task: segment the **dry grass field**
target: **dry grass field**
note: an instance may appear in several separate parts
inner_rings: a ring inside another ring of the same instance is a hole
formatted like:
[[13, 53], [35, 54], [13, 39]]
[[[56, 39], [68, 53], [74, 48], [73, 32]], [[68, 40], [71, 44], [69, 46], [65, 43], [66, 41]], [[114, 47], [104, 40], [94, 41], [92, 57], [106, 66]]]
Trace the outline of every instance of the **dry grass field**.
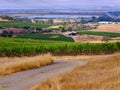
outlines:
[[98, 43], [96, 42], [101, 43], [102, 42], [103, 36], [90, 35], [78, 35], [71, 37], [73, 38], [75, 42], [89, 42]]
[[[77, 36], [72, 36], [73, 40], [76, 42], [83, 42], [96, 43], [104, 43], [104, 41], [102, 41], [103, 37], [104, 36], [91, 35], [75, 35]], [[109, 40], [109, 42], [120, 42], [120, 38], [118, 37], [116, 38], [112, 38], [114, 39]]]
[[92, 30], [94, 31], [105, 32], [113, 32], [120, 33], [120, 24], [101, 24], [101, 26], [100, 24], [96, 30]]
[[56, 60], [80, 60], [91, 61], [89, 62], [94, 61], [98, 60], [98, 58], [105, 58], [111, 56], [109, 55], [79, 55], [75, 56], [53, 56], [53, 59]]
[[[94, 56], [90, 57], [86, 56], [86, 59], [90, 59], [92, 60], [88, 60], [88, 64], [86, 66], [78, 67], [72, 71], [61, 75], [57, 77], [54, 77], [50, 79], [46, 80], [41, 84], [37, 85], [31, 89], [34, 90], [120, 90], [120, 52], [119, 54], [100, 56]], [[80, 57], [83, 58], [83, 57], [84, 56]], [[67, 58], [69, 57], [64, 57]]]
[[30, 70], [28, 69], [38, 68], [42, 66], [49, 65], [47, 64], [52, 64], [53, 62], [52, 55], [48, 54], [44, 54], [46, 55], [35, 56], [33, 57], [29, 57], [15, 58], [6, 58], [8, 57], [4, 58], [0, 58], [0, 76], [2, 76], [10, 74], [21, 71]]
[[57, 25], [48, 27], [50, 29], [55, 29], [57, 28], [60, 29], [58, 28], [63, 26], [62, 25]]

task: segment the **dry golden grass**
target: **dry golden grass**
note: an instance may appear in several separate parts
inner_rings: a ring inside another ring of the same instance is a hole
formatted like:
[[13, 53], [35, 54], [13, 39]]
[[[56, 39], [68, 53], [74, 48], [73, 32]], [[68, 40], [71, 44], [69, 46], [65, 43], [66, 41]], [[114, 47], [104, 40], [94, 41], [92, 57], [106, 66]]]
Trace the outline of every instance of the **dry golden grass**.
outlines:
[[0, 76], [11, 74], [16, 72], [23, 71], [35, 68], [40, 68], [38, 67], [44, 66], [50, 64], [54, 63], [53, 62], [52, 55], [48, 54], [44, 55], [42, 55], [33, 57], [29, 57], [17, 58], [3, 58], [3, 61], [2, 59], [1, 61], [2, 58], [0, 58], [0, 72]]
[[58, 28], [58, 30], [60, 26], [63, 26], [61, 25], [58, 25], [54, 26], [47, 27], [50, 29], [54, 29]]
[[102, 24], [98, 26], [100, 27], [96, 28], [98, 29], [94, 31], [108, 32], [113, 32], [120, 33], [120, 24]]
[[34, 90], [120, 90], [120, 54], [116, 54], [112, 55], [103, 56], [100, 58], [95, 58], [97, 59], [93, 61], [89, 61], [87, 65], [86, 66], [78, 67], [72, 71], [68, 73], [63, 74], [57, 77], [49, 79], [45, 81], [41, 84], [37, 85], [31, 89]]
[[97, 43], [102, 42], [103, 36], [90, 35], [79, 35], [71, 37], [73, 38], [75, 42], [92, 42]]
[[[70, 56], [53, 56], [53, 59], [56, 60], [82, 60], [83, 61], [84, 60], [89, 61], [93, 61], [97, 60], [98, 62], [98, 58], [102, 59], [100, 58], [104, 59], [107, 58], [111, 56], [113, 56], [113, 54], [111, 55], [84, 55]], [[117, 53], [114, 53], [115, 56]]]

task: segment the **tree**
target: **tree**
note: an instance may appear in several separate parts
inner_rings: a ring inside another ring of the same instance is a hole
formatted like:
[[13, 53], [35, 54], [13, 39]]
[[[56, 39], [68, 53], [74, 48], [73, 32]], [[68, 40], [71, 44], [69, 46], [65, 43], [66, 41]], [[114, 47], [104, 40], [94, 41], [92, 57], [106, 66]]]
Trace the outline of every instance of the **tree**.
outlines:
[[92, 18], [92, 20], [96, 20], [97, 19], [94, 15]]
[[112, 38], [105, 36], [104, 36], [102, 40], [102, 41], [107, 42]]
[[65, 32], [65, 28], [61, 26], [59, 28], [61, 32]]
[[49, 24], [53, 24], [53, 20], [51, 19], [50, 19], [46, 22]]
[[81, 23], [83, 24], [87, 22], [83, 19], [85, 18], [81, 18]]
[[14, 35], [13, 31], [10, 31], [4, 30], [1, 35], [1, 36], [8, 37], [12, 37]]
[[111, 16], [104, 15], [102, 16], [98, 18], [97, 17], [97, 21], [114, 21], [113, 18], [109, 17]]
[[24, 26], [23, 29], [27, 29], [26, 30], [30, 29], [30, 26]]
[[3, 15], [4, 16], [0, 16], [0, 18], [10, 20], [15, 20], [13, 18], [9, 16]]
[[36, 30], [41, 31], [42, 29], [40, 27], [36, 27]]
[[2, 25], [1, 27], [0, 25], [0, 29], [3, 29]]

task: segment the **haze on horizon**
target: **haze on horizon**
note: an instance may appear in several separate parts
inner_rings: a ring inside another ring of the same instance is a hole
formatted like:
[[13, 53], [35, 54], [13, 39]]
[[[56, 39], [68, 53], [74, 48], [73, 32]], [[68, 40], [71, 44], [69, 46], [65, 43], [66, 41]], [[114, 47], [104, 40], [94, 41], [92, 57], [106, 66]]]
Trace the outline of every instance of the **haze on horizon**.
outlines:
[[120, 5], [120, 0], [98, 0], [100, 1], [96, 0], [48, 0], [50, 1], [46, 0], [0, 0], [0, 9], [71, 9], [69, 8], [76, 9], [92, 9], [97, 8], [95, 9], [99, 8], [97, 9], [108, 8], [116, 9], [120, 8], [119, 3]]

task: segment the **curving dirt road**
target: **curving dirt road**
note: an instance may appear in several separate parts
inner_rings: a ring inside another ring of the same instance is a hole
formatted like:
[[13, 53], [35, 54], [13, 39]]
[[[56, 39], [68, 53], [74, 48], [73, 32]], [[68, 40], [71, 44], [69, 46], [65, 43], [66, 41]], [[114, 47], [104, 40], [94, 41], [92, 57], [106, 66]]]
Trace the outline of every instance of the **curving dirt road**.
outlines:
[[28, 90], [33, 86], [41, 82], [45, 79], [58, 75], [65, 72], [69, 71], [73, 69], [79, 65], [81, 65], [81, 66], [86, 64], [86, 61], [66, 61], [60, 60], [62, 61], [54, 61], [54, 64], [43, 67], [36, 69], [34, 69], [27, 71], [20, 72], [13, 74], [3, 77], [0, 77], [0, 90]]

